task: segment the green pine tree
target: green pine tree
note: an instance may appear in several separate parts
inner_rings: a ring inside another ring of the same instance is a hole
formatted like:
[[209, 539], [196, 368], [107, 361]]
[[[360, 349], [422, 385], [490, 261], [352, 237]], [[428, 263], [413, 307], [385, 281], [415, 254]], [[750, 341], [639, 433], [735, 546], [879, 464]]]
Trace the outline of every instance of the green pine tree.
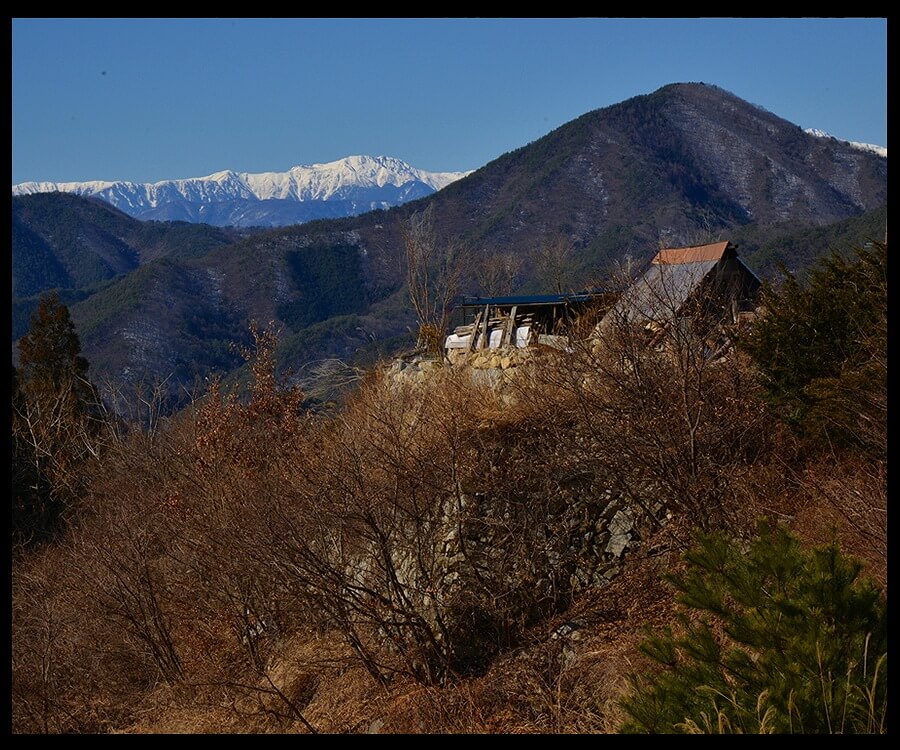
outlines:
[[683, 575], [670, 577], [686, 610], [680, 616], [680, 635], [670, 630], [650, 636], [641, 649], [664, 668], [657, 674], [633, 681], [633, 691], [622, 703], [630, 718], [622, 728], [624, 732], [799, 733], [872, 733], [886, 730], [886, 605], [879, 591], [868, 581], [859, 579], [860, 565], [842, 556], [836, 544], [807, 551], [785, 530], [764, 527], [746, 551], [720, 534], [700, 535], [698, 546], [685, 556], [690, 566]]
[[[834, 252], [814, 269], [805, 285], [788, 273], [779, 292], [767, 284], [762, 291], [766, 312], [741, 342], [758, 367], [772, 404], [781, 416], [811, 437], [826, 434], [831, 440], [848, 441], [880, 451], [886, 439], [887, 335], [887, 245], [872, 241], [848, 261]], [[867, 427], [862, 435], [856, 428], [861, 419]]]
[[65, 387], [73, 387], [78, 407], [85, 407], [94, 400], [93, 388], [87, 378], [88, 362], [80, 353], [80, 342], [67, 307], [61, 303], [55, 291], [41, 299], [38, 308], [32, 316], [30, 330], [18, 343], [20, 372], [20, 378], [24, 389], [31, 394], [44, 390], [54, 393]]
[[29, 333], [18, 342], [20, 368], [13, 371], [12, 407], [13, 489], [12, 506], [13, 540], [24, 543], [48, 538], [57, 528], [66, 511], [82, 493], [85, 478], [83, 468], [86, 460], [95, 453], [100, 421], [97, 415], [98, 400], [95, 388], [87, 377], [88, 361], [80, 355], [80, 343], [66, 306], [53, 293], [42, 299], [32, 319]]

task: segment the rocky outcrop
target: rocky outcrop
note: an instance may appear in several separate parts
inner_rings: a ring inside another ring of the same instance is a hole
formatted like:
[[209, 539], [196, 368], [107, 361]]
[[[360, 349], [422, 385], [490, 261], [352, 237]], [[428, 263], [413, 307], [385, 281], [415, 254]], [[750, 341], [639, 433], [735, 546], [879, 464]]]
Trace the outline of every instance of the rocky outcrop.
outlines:
[[[669, 513], [664, 501], [647, 504], [646, 499], [657, 494], [648, 490], [641, 502], [593, 480], [561, 480], [556, 493], [547, 490], [556, 483], [536, 485], [531, 489], [516, 486], [514, 473], [499, 483], [471, 475], [458, 486], [445, 488], [434, 501], [436, 505], [410, 521], [392, 538], [392, 567], [403, 594], [384, 592], [401, 600], [427, 623], [436, 644], [457, 670], [476, 669], [490, 659], [502, 637], [515, 639], [516, 630], [565, 608], [578, 591], [605, 586], [617, 576], [650, 535], [668, 521]], [[501, 404], [511, 404], [516, 397], [515, 378], [529, 377], [530, 365], [543, 361], [543, 346], [451, 352], [453, 363], [417, 355], [394, 361], [385, 374], [392, 387], [431, 388], [442, 375], [468, 376], [473, 386], [494, 389]], [[528, 448], [500, 435], [484, 435], [486, 442], [501, 441], [503, 461], [528, 462]], [[378, 575], [378, 569], [362, 564], [354, 573], [372, 587], [371, 575]], [[395, 634], [385, 633], [385, 638], [397, 644]], [[363, 557], [377, 559], [371, 549]]]
[[449, 350], [447, 360], [442, 360], [426, 355], [415, 355], [394, 360], [385, 372], [389, 382], [401, 384], [425, 383], [431, 375], [449, 367], [458, 372], [468, 373], [474, 385], [489, 387], [498, 391], [506, 399], [509, 395], [504, 388], [514, 382], [518, 369], [534, 361], [539, 356], [540, 348], [533, 347], [525, 348], [504, 347], [506, 348], [479, 350], [472, 352], [464, 350]]

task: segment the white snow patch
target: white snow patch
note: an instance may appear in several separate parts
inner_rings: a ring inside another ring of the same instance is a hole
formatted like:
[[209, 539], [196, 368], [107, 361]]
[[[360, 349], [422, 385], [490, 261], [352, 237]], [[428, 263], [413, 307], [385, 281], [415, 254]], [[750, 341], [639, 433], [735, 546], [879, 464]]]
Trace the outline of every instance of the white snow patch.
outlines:
[[846, 143], [852, 147], [859, 150], [873, 153], [882, 157], [887, 158], [888, 154], [887, 148], [883, 146], [840, 139], [822, 130], [813, 128], [808, 128], [803, 131], [818, 138], [829, 138]]

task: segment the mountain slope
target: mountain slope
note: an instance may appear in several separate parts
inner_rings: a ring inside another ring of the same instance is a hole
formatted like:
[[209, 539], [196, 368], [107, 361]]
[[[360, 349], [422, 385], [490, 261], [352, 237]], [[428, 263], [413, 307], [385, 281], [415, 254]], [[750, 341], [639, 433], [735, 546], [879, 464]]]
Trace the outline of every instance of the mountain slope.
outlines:
[[[389, 341], [398, 346], [414, 324], [403, 291], [405, 272], [401, 230], [410, 213], [432, 207], [438, 240], [457, 238], [472, 248], [466, 291], [478, 291], [477, 270], [484, 257], [503, 252], [518, 254], [524, 267], [514, 290], [543, 291], [553, 284], [539, 250], [560, 237], [572, 247], [567, 284], [577, 287], [601, 278], [628, 255], [635, 266], [654, 255], [661, 242], [671, 246], [715, 239], [737, 239], [768, 273], [779, 260], [798, 270], [828, 251], [831, 234], [808, 231], [883, 207], [887, 191], [887, 159], [837, 140], [819, 137], [713, 86], [676, 84], [578, 118], [529, 145], [505, 155], [433, 195], [389, 210], [254, 233], [235, 242], [167, 256], [107, 283], [71, 308], [88, 357], [119, 378], [142, 372], [164, 379], [178, 363], [177, 383], [188, 386], [194, 377], [223, 366], [221, 343], [227, 336], [243, 337], [249, 320], [274, 321], [283, 328], [282, 362], [295, 370], [326, 355], [351, 360]], [[75, 196], [46, 195], [15, 199], [25, 201], [83, 201]], [[31, 235], [22, 230], [23, 244], [37, 257], [42, 250]], [[867, 223], [863, 239], [883, 222], [878, 216]], [[207, 335], [211, 343], [208, 357], [202, 343]], [[790, 240], [798, 232], [807, 232], [805, 240]], [[47, 265], [45, 285], [56, 271]], [[138, 338], [134, 326], [147, 328]]]
[[331, 233], [337, 238], [352, 232], [361, 251], [367, 253], [378, 284], [391, 287], [403, 282], [399, 227], [412, 212], [432, 205], [438, 236], [457, 237], [474, 248], [478, 256], [509, 251], [526, 258], [526, 282], [533, 279], [535, 289], [548, 283], [534, 259], [535, 251], [561, 237], [574, 248], [573, 277], [584, 279], [601, 276], [627, 254], [637, 261], [650, 259], [660, 244], [686, 244], [748, 225], [763, 227], [787, 223], [797, 226], [817, 226], [854, 216], [885, 204], [887, 193], [887, 159], [835, 139], [823, 139], [804, 132], [800, 127], [716, 87], [702, 84], [672, 84], [653, 93], [585, 114], [532, 143], [504, 155], [430, 197], [395, 208], [307, 228], [311, 232]]
[[282, 225], [315, 219], [347, 216], [378, 208], [385, 208], [429, 195], [468, 174], [461, 172], [435, 173], [417, 169], [398, 159], [390, 157], [351, 156], [333, 162], [294, 167], [286, 172], [238, 173], [228, 170], [204, 177], [161, 181], [156, 183], [109, 182], [103, 181], [56, 183], [50, 182], [27, 182], [13, 186], [13, 195], [29, 195], [38, 193], [63, 192], [100, 198], [132, 216], [141, 219], [177, 219], [225, 226]]
[[743, 260], [762, 277], [777, 279], [781, 278], [781, 268], [802, 277], [813, 268], [817, 261], [833, 251], [847, 258], [852, 257], [853, 251], [871, 241], [885, 240], [887, 223], [887, 205], [872, 211], [827, 225], [798, 229], [783, 225], [762, 230], [754, 225], [745, 232], [738, 231], [733, 234], [734, 240], [739, 244]]
[[715, 87], [698, 84], [678, 84], [585, 115], [525, 147], [500, 158], [434, 197], [436, 214], [446, 218], [448, 226], [490, 246], [514, 247], [555, 234], [565, 234], [578, 246], [590, 250], [608, 230], [618, 226], [627, 229], [637, 242], [657, 245], [661, 231], [677, 242], [699, 228], [719, 229], [753, 222], [769, 224], [788, 220], [805, 224], [823, 224], [874, 209], [886, 201], [887, 160], [839, 141], [813, 137], [794, 125]]
[[133, 270], [143, 263], [169, 254], [186, 255], [203, 254], [213, 247], [233, 242], [239, 236], [236, 232], [205, 226], [151, 223], [137, 221], [102, 201], [61, 194], [40, 194], [12, 199], [13, 241], [12, 247], [13, 295], [18, 298], [36, 294], [50, 288], [80, 288]]

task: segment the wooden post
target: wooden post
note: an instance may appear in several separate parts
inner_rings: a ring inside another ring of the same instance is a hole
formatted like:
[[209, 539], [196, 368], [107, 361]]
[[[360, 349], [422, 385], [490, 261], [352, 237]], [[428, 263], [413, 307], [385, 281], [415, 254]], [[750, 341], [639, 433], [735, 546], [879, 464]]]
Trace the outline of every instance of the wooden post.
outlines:
[[511, 344], [514, 349], [516, 346], [515, 334], [516, 330], [515, 319], [516, 318], [517, 306], [513, 305], [510, 312], [509, 319], [503, 333], [501, 340], [501, 348]]
[[479, 341], [478, 349], [483, 349], [488, 347], [489, 325], [489, 305], [486, 305], [484, 310], [483, 327], [482, 337]]
[[474, 350], [476, 346], [476, 342], [478, 338], [480, 321], [481, 317], [481, 311], [478, 311], [475, 316], [474, 323], [473, 321], [472, 328], [471, 339], [469, 345], [469, 350]]

